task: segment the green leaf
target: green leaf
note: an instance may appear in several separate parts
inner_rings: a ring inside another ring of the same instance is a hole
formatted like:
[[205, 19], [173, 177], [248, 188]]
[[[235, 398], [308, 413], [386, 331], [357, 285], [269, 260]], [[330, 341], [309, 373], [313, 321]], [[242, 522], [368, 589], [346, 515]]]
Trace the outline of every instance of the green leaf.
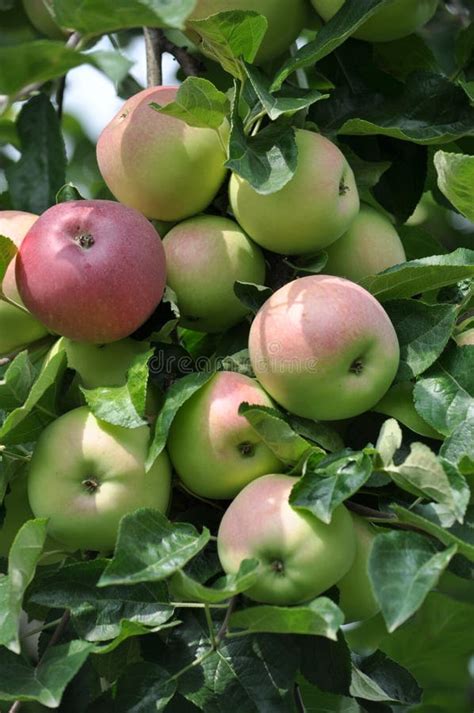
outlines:
[[37, 564], [41, 555], [46, 538], [46, 530], [47, 520], [39, 519], [26, 522], [19, 530], [14, 540], [9, 553], [8, 576], [0, 576], [0, 644], [19, 655], [20, 652], [19, 629], [23, 598], [26, 590], [34, 576]]
[[0, 284], [1, 284], [5, 275], [7, 268], [11, 261], [15, 256], [17, 252], [17, 248], [14, 242], [9, 238], [0, 234]]
[[408, 261], [416, 260], [434, 255], [439, 255], [443, 253], [443, 247], [436, 238], [428, 232], [422, 227], [416, 226], [409, 226], [406, 225], [397, 227], [397, 230], [404, 246]]
[[310, 684], [303, 679], [298, 684], [298, 686], [304, 706], [305, 713], [360, 713], [361, 710], [359, 705], [355, 699], [348, 697], [326, 692]]
[[217, 13], [205, 19], [189, 21], [188, 25], [200, 36], [200, 49], [207, 55], [219, 63], [226, 72], [243, 81], [246, 75], [242, 60], [253, 63], [268, 26], [267, 18], [254, 12], [235, 11]]
[[390, 418], [384, 422], [379, 434], [376, 445], [376, 450], [381, 460], [382, 464], [386, 467], [392, 464], [395, 454], [401, 447], [403, 439], [403, 434], [397, 420]]
[[367, 20], [386, 5], [391, 0], [366, 0], [363, 4], [358, 0], [347, 0], [332, 19], [319, 30], [315, 40], [302, 47], [291, 59], [287, 60], [276, 76], [272, 89], [279, 89], [288, 76], [298, 69], [311, 66], [332, 52], [347, 39]]
[[217, 89], [209, 80], [197, 77], [187, 77], [179, 89], [175, 101], [163, 106], [154, 102], [150, 105], [161, 113], [181, 119], [187, 124], [193, 127], [219, 129], [225, 120], [230, 108], [229, 100], [225, 94]]
[[456, 552], [458, 547], [454, 546], [440, 553], [430, 540], [416, 533], [399, 531], [393, 531], [378, 535], [374, 540], [369, 562], [369, 573], [374, 593], [379, 603], [389, 632], [393, 632], [417, 611], [430, 591], [434, 586]]
[[410, 34], [409, 36], [393, 41], [374, 44], [374, 60], [378, 66], [388, 73], [402, 80], [406, 80], [413, 72], [422, 70], [436, 72], [439, 70], [436, 59], [431, 49], [422, 37], [417, 34]]
[[75, 0], [54, 0], [54, 8], [58, 24], [65, 27], [71, 28], [85, 35], [93, 35], [104, 34], [119, 30], [144, 26], [155, 27], [170, 27], [183, 29], [187, 17], [194, 8], [195, 0], [129, 0], [84, 0], [79, 3]]
[[344, 444], [341, 436], [335, 428], [331, 427], [328, 423], [318, 422], [288, 414], [287, 419], [290, 425], [299, 435], [308, 440], [312, 444], [319, 446], [323, 449], [332, 453], [344, 449]]
[[154, 353], [154, 349], [137, 356], [130, 367], [127, 377], [127, 382], [124, 386], [116, 387], [101, 387], [90, 390], [81, 387], [88, 406], [97, 418], [111, 424], [127, 428], [138, 428], [146, 424], [145, 414], [149, 370], [148, 365], [150, 359]]
[[385, 307], [396, 330], [401, 350], [401, 359], [396, 381], [407, 381], [423, 373], [437, 360], [450, 340], [456, 322], [458, 311], [454, 305], [428, 305], [416, 300], [396, 300], [388, 303]]
[[201, 551], [210, 539], [210, 532], [205, 527], [200, 535], [190, 523], [170, 523], [166, 517], [157, 511], [146, 509], [141, 509], [121, 519], [114, 557], [107, 566], [98, 583], [100, 587], [122, 584], [128, 585], [144, 582], [156, 582], [171, 576]]
[[259, 564], [257, 560], [244, 560], [241, 564], [238, 572], [234, 575], [228, 575], [217, 580], [212, 587], [206, 586], [197, 581], [188, 575], [182, 570], [178, 570], [172, 577], [170, 581], [170, 585], [172, 596], [182, 601], [201, 602], [212, 604], [221, 602], [247, 590], [255, 583], [258, 578], [258, 574]]
[[377, 275], [365, 278], [359, 283], [382, 302], [389, 300], [408, 298], [426, 291], [440, 289], [446, 286], [453, 285], [460, 281], [474, 276], [474, 251], [460, 248], [447, 255], [439, 255], [411, 261], [389, 269]]
[[178, 681], [171, 679], [169, 673], [161, 667], [151, 662], [142, 661], [127, 667], [117, 684], [117, 690], [114, 713], [131, 713], [164, 711], [176, 692]]
[[459, 212], [463, 214], [468, 220], [474, 221], [474, 198], [472, 188], [474, 184], [474, 156], [439, 151], [435, 154], [434, 162], [438, 177], [438, 186], [441, 191]]
[[154, 437], [147, 457], [146, 466], [147, 472], [150, 470], [154, 463], [165, 447], [171, 425], [178, 411], [191, 396], [209, 381], [214, 373], [200, 372], [188, 375], [174, 383], [166, 393], [165, 400], [156, 422]]
[[146, 632], [147, 628], [158, 629], [172, 617], [174, 609], [167, 603], [168, 597], [166, 588], [162, 582], [141, 584], [130, 586], [114, 586], [98, 587], [97, 584], [107, 565], [107, 560], [98, 559], [91, 561], [68, 564], [58, 570], [41, 572], [36, 578], [28, 601], [55, 609], [69, 608], [75, 629], [82, 638], [95, 643], [116, 639], [124, 640], [124, 632], [131, 636], [132, 630], [124, 631], [124, 624], [138, 625], [137, 635]]
[[320, 597], [304, 605], [289, 607], [264, 605], [247, 608], [232, 614], [230, 621], [230, 628], [241, 630], [246, 633], [299, 634], [308, 635], [323, 636], [333, 640], [337, 640], [337, 633], [344, 620], [344, 616], [339, 608], [332, 600], [325, 597]]
[[474, 420], [474, 346], [467, 346], [460, 348], [451, 346], [431, 369], [425, 373], [415, 386], [414, 393], [415, 406], [422, 418], [438, 431], [447, 436], [451, 435], [458, 426], [464, 422]]
[[453, 431], [443, 444], [440, 451], [440, 455], [447, 461], [458, 467], [461, 472], [465, 474], [474, 475], [474, 419], [470, 419], [462, 422]]
[[290, 503], [292, 507], [310, 512], [323, 522], [329, 524], [335, 509], [356, 492], [368, 481], [372, 473], [372, 460], [365, 452], [354, 452], [347, 450], [342, 453], [337, 453], [318, 461], [312, 468], [310, 460], [306, 472], [296, 483], [292, 490], [290, 497]]
[[57, 204], [65, 202], [72, 201], [82, 200], [83, 198], [76, 186], [71, 183], [67, 183], [61, 187], [56, 195], [56, 202]]
[[0, 648], [0, 700], [7, 701], [37, 701], [46, 706], [52, 708], [58, 707], [65, 689], [69, 682], [76, 676], [88, 657], [93, 645], [83, 641], [72, 641], [68, 643], [48, 649], [37, 667], [33, 667], [22, 658], [10, 652], [4, 648]]
[[19, 161], [9, 166], [6, 171], [11, 198], [15, 209], [40, 214], [55, 203], [57, 192], [65, 182], [66, 155], [64, 142], [57, 114], [46, 95], [39, 94], [28, 101], [23, 107], [18, 117], [17, 124], [21, 145], [21, 157]]
[[385, 700], [408, 705], [413, 705], [420, 702], [423, 691], [418, 685], [416, 680], [411, 673], [381, 652], [379, 651], [359, 662], [357, 667], [353, 666], [351, 693], [355, 696], [371, 701]]
[[263, 305], [271, 296], [274, 292], [269, 287], [252, 283], [238, 281], [234, 283], [234, 293], [238, 298], [252, 313], [256, 314]]
[[264, 406], [242, 403], [239, 408], [239, 414], [244, 416], [262, 440], [275, 454], [282, 462], [293, 465], [297, 464], [303, 456], [312, 449], [312, 445], [297, 433], [277, 410]]

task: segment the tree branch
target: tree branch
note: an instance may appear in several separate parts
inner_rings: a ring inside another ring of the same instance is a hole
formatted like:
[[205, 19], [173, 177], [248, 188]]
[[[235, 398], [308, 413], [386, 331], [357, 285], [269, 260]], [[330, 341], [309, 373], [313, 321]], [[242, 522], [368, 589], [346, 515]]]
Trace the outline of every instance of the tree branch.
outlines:
[[147, 75], [147, 87], [161, 86], [163, 78], [162, 75], [162, 58], [163, 46], [162, 44], [164, 36], [161, 29], [144, 27], [143, 30], [145, 42]]
[[230, 620], [231, 617], [235, 609], [237, 604], [238, 597], [236, 594], [230, 601], [223, 621], [221, 626], [215, 638], [215, 648], [218, 648], [221, 643], [226, 636]]
[[198, 58], [192, 55], [186, 48], [178, 46], [172, 42], [165, 36], [163, 35], [162, 43], [163, 51], [164, 51], [170, 54], [177, 60], [186, 76], [197, 76], [203, 72], [204, 68], [203, 62]]

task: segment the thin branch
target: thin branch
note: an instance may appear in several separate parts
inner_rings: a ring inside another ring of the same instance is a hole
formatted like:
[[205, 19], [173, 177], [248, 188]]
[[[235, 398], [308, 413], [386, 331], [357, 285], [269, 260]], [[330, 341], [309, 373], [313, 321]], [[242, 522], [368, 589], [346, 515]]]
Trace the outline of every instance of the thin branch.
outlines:
[[186, 76], [197, 76], [202, 73], [205, 67], [202, 61], [198, 58], [192, 55], [186, 48], [178, 46], [172, 42], [163, 34], [162, 43], [163, 51], [169, 53], [177, 60]]
[[56, 95], [57, 115], [60, 122], [63, 114], [63, 107], [64, 99], [66, 84], [66, 75], [62, 75], [64, 76], [60, 78]]
[[236, 594], [230, 601], [222, 624], [216, 636], [216, 648], [218, 647], [226, 636], [228, 630], [230, 619], [236, 607], [238, 598]]
[[162, 73], [163, 33], [160, 29], [144, 27], [143, 30], [145, 42], [147, 75], [147, 87], [162, 86]]
[[301, 691], [298, 685], [299, 684], [295, 684], [294, 691], [294, 696], [296, 705], [299, 712], [300, 713], [306, 713], [306, 709], [302, 696]]

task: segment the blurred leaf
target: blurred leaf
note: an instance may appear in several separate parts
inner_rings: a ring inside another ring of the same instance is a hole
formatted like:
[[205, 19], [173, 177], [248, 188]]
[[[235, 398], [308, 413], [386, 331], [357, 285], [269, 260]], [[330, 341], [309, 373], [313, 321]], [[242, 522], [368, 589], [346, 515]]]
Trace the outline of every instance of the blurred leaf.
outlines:
[[28, 101], [23, 107], [18, 117], [17, 124], [21, 145], [21, 158], [6, 169], [11, 198], [15, 209], [40, 214], [55, 203], [57, 191], [65, 184], [66, 155], [65, 147], [57, 114], [46, 95], [39, 94]]
[[151, 103], [152, 107], [161, 113], [181, 119], [188, 125], [201, 128], [219, 129], [225, 120], [230, 108], [229, 100], [225, 94], [217, 89], [209, 80], [197, 77], [188, 77], [179, 88], [175, 100], [165, 106], [161, 106], [155, 102]]
[[408, 261], [416, 260], [434, 255], [439, 255], [444, 252], [442, 246], [435, 237], [422, 227], [403, 225], [397, 229], [404, 246]]
[[369, 562], [369, 575], [376, 598], [379, 603], [389, 632], [393, 632], [411, 616], [416, 612], [456, 552], [457, 547], [453, 546], [440, 553], [430, 540], [414, 532], [393, 531], [377, 535], [374, 540]]
[[14, 242], [8, 237], [0, 235], [0, 286], [3, 281], [6, 271], [11, 261], [15, 256], [17, 252], [17, 248]]
[[65, 202], [72, 201], [82, 200], [83, 198], [76, 186], [75, 187], [72, 183], [68, 183], [61, 187], [56, 196], [56, 202], [57, 204]]
[[472, 188], [474, 184], [474, 156], [439, 151], [435, 154], [434, 162], [438, 176], [438, 186], [441, 191], [461, 214], [462, 213], [469, 221], [474, 222], [474, 198]]
[[172, 575], [203, 549], [209, 540], [211, 534], [205, 527], [200, 535], [192, 525], [185, 523], [171, 523], [158, 511], [147, 509], [141, 509], [121, 519], [114, 557], [107, 566], [98, 583], [99, 587], [123, 584], [127, 585], [144, 582], [154, 582], [162, 580]]
[[386, 72], [400, 79], [405, 80], [411, 74], [416, 71], [422, 70], [435, 72], [439, 71], [438, 64], [432, 50], [421, 36], [417, 34], [411, 34], [406, 37], [393, 41], [374, 44], [374, 61]]
[[269, 287], [252, 283], [238, 281], [234, 283], [234, 292], [238, 298], [252, 313], [256, 314], [266, 301], [273, 293]]

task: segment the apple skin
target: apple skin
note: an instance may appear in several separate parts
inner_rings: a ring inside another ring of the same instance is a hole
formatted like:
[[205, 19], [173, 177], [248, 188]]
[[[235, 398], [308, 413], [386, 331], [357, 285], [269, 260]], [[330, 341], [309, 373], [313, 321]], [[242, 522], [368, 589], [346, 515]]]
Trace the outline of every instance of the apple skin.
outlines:
[[312, 253], [325, 248], [342, 236], [358, 213], [360, 204], [354, 175], [342, 152], [329, 140], [318, 134], [299, 129], [295, 131], [298, 150], [298, 164], [295, 174], [286, 186], [276, 193], [265, 195], [257, 193], [248, 182], [234, 173], [231, 178], [229, 189], [230, 202], [234, 215], [241, 226], [256, 243], [270, 251], [287, 255]]
[[301, 278], [285, 285], [268, 299], [257, 314], [250, 330], [249, 343], [250, 359], [257, 379], [274, 400], [293, 414], [316, 420], [340, 420], [358, 415], [372, 408], [388, 390], [397, 373], [399, 361], [399, 346], [396, 333], [385, 310], [369, 292], [354, 283], [338, 277], [319, 275]]
[[[422, 27], [433, 17], [438, 5], [438, 0], [393, 0], [390, 4], [379, 11], [368, 20], [354, 33], [354, 37], [371, 42], [385, 42], [400, 39], [411, 34]], [[325, 21], [330, 20], [343, 5], [345, 0], [311, 0], [315, 9]]]
[[84, 550], [110, 551], [114, 548], [120, 519], [140, 507], [147, 507], [166, 512], [170, 500], [171, 480], [170, 466], [166, 454], [162, 454], [149, 472], [144, 472], [149, 440], [149, 430], [147, 426], [131, 429], [114, 426], [98, 420], [85, 406], [64, 414], [46, 428], [38, 440], [31, 462], [28, 483], [28, 494], [30, 505], [35, 516], [49, 518], [48, 531], [53, 538], [66, 547]]
[[97, 159], [101, 173], [107, 185], [116, 198], [124, 204], [136, 209], [148, 217], [163, 221], [179, 221], [198, 213], [207, 208], [217, 193], [225, 177], [226, 171], [224, 164], [226, 156], [216, 130], [191, 127], [179, 119], [161, 114], [149, 106], [152, 101], [164, 105], [174, 101], [179, 87], [153, 87], [140, 92], [129, 99], [102, 132], [97, 142]]
[[41, 33], [52, 39], [63, 39], [67, 33], [60, 28], [49, 11], [48, 6], [52, 9], [53, 5], [53, 0], [23, 0], [23, 6], [28, 17], [33, 26]]
[[460, 346], [469, 346], [474, 345], [474, 327], [463, 332], [455, 337], [456, 343]]
[[243, 560], [255, 558], [260, 561], [260, 575], [257, 582], [244, 594], [255, 601], [278, 605], [294, 605], [314, 598], [333, 586], [349, 569], [355, 557], [355, 537], [351, 518], [346, 508], [341, 506], [334, 511], [331, 522], [328, 526], [310, 514], [293, 509], [289, 503], [289, 496], [297, 479], [288, 475], [270, 474], [252, 482], [236, 497], [227, 510], [221, 522], [218, 534], [218, 552], [222, 567], [229, 574], [235, 574]]
[[366, 620], [374, 616], [381, 610], [373, 592], [368, 572], [368, 565], [373, 543], [377, 533], [375, 529], [362, 518], [351, 513], [355, 533], [356, 545], [355, 557], [351, 568], [337, 584], [340, 594], [339, 605], [345, 615], [346, 623], [356, 621]]
[[16, 276], [19, 292], [27, 308], [50, 330], [73, 340], [96, 343], [112, 342], [128, 336], [144, 323], [153, 312], [162, 298], [165, 284], [165, 255], [159, 237], [152, 225], [138, 212], [112, 201], [96, 200], [82, 200], [58, 204], [47, 210], [32, 227], [22, 243], [17, 257]]
[[191, 14], [189, 20], [201, 19], [217, 13], [235, 10], [246, 11], [254, 11], [266, 17], [268, 24], [268, 28], [256, 57], [256, 62], [260, 64], [276, 58], [283, 54], [297, 38], [304, 26], [307, 18], [307, 10], [305, 0], [198, 0], [196, 8]]
[[230, 499], [252, 480], [281, 467], [279, 460], [264, 443], [246, 419], [238, 414], [239, 405], [244, 402], [272, 407], [271, 401], [255, 380], [241, 374], [223, 371], [216, 374], [183, 405], [176, 415], [170, 430], [167, 448], [172, 464], [186, 488], [200, 497], [219, 499]]
[[393, 385], [382, 398], [373, 408], [374, 411], [394, 418], [415, 433], [430, 438], [438, 440], [443, 440], [443, 436], [428, 424], [418, 413], [415, 407], [413, 393], [414, 385], [409, 382], [401, 382]]
[[379, 273], [395, 265], [406, 262], [405, 250], [398, 234], [388, 219], [375, 209], [367, 205], [362, 205], [358, 215], [344, 235], [326, 249], [328, 256], [328, 261], [325, 267], [325, 273], [347, 278], [355, 282], [360, 282], [365, 277]]
[[265, 281], [265, 262], [262, 252], [246, 235], [233, 220], [216, 216], [199, 216], [183, 222], [169, 232], [163, 242], [167, 266], [167, 283], [176, 293], [181, 314], [180, 324], [196, 331], [209, 332], [218, 332], [226, 330], [241, 321], [249, 311], [236, 296], [233, 287], [236, 280], [261, 284]]

